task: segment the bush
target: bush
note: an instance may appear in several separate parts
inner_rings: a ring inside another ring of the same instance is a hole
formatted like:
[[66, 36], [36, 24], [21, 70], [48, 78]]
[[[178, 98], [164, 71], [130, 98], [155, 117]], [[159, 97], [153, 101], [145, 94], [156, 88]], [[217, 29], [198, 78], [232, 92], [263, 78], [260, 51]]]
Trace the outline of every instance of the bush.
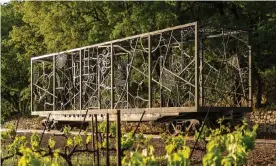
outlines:
[[275, 66], [271, 68], [266, 70], [263, 72], [261, 72], [261, 77], [263, 81], [263, 93], [266, 100], [267, 106], [274, 106], [275, 109], [276, 107], [276, 75], [276, 68]]

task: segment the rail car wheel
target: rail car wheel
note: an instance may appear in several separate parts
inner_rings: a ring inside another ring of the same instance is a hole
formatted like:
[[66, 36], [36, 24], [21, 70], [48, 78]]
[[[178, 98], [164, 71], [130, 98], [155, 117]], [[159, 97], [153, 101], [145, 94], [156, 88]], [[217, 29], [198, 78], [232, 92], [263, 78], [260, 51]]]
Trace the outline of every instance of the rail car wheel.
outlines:
[[196, 119], [188, 119], [190, 120], [186, 120], [185, 123], [185, 132], [193, 135], [200, 127], [200, 121]]
[[58, 123], [55, 127], [55, 129], [61, 132], [63, 132], [64, 127], [63, 124]]
[[167, 123], [167, 130], [170, 135], [174, 136], [178, 135], [181, 131], [182, 130], [182, 126], [176, 123], [178, 122], [174, 121], [172, 122]]
[[186, 133], [187, 134], [194, 134], [196, 130], [198, 130], [200, 126], [200, 124], [199, 120], [195, 119], [188, 119], [186, 120], [182, 120], [174, 121], [167, 123], [167, 130], [170, 135], [175, 136], [182, 132]]

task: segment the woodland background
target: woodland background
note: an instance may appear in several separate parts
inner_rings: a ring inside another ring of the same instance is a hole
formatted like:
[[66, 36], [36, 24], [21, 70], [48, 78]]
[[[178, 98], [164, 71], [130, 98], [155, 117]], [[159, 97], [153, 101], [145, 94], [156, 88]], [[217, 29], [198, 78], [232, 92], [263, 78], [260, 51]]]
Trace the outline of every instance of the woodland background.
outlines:
[[272, 110], [276, 108], [276, 2], [183, 2], [179, 1], [139, 2], [129, 1], [127, 2], [10, 2], [1, 5], [1, 114], [1, 120], [2, 124], [9, 116], [17, 114], [26, 115], [30, 115], [30, 58], [36, 56], [93, 44], [101, 42], [178, 25], [196, 21], [204, 25], [224, 27], [231, 27], [249, 31], [251, 43], [253, 50], [253, 86], [254, 102], [255, 108], [263, 108]]

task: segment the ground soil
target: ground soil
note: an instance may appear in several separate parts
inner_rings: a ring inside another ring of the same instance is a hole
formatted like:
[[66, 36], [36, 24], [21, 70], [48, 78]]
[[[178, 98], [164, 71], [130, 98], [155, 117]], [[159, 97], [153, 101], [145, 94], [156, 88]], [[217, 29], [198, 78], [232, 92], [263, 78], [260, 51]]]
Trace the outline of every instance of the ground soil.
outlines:
[[42, 127], [41, 122], [44, 119], [42, 118], [37, 116], [33, 116], [27, 117], [29, 116], [25, 116], [21, 117], [12, 117], [3, 124], [2, 123], [1, 128], [8, 128], [9, 125], [12, 125], [17, 126], [18, 129], [43, 129], [43, 125]]

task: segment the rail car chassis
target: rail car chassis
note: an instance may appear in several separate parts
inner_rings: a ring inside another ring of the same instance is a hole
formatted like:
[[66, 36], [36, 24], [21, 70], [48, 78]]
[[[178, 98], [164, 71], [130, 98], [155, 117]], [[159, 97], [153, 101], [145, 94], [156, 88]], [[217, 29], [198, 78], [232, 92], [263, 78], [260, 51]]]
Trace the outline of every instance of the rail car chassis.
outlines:
[[92, 116], [97, 115], [99, 120], [105, 120], [105, 114], [110, 114], [110, 120], [114, 122], [116, 109], [121, 111], [121, 121], [144, 121], [165, 122], [175, 130], [180, 130], [188, 123], [188, 128], [202, 120], [208, 112], [209, 118], [214, 120], [223, 116], [231, 120], [240, 119], [235, 117], [242, 117], [242, 113], [252, 111], [251, 61], [251, 47], [248, 41], [248, 35], [246, 31], [223, 28], [203, 27], [199, 26], [197, 22], [178, 26], [93, 45], [74, 49], [62, 52], [44, 55], [31, 58], [31, 106], [32, 114], [46, 117], [50, 114], [55, 121], [83, 121], [85, 116], [88, 122]]

